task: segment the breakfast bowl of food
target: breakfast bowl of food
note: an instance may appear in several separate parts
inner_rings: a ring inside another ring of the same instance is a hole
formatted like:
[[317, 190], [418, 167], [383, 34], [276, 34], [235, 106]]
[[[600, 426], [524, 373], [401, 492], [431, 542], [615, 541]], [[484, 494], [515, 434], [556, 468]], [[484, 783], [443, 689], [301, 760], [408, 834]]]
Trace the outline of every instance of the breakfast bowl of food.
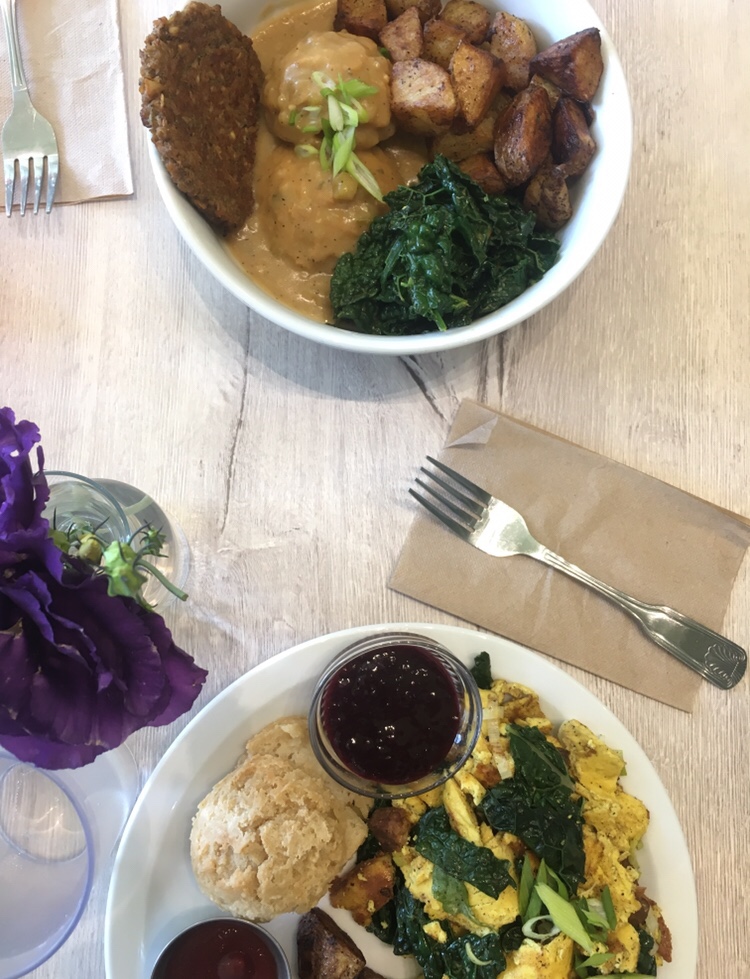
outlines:
[[551, 4], [539, 0], [405, 0], [306, 0], [269, 6], [259, 0], [228, 0], [219, 7], [196, 2], [156, 21], [141, 50], [141, 118], [150, 135], [153, 172], [166, 209], [186, 243], [209, 272], [249, 308], [290, 331], [328, 345], [359, 352], [401, 355], [443, 350], [483, 340], [533, 316], [563, 292], [588, 265], [614, 223], [626, 189], [632, 146], [632, 117], [625, 78], [611, 40], [587, 0]]

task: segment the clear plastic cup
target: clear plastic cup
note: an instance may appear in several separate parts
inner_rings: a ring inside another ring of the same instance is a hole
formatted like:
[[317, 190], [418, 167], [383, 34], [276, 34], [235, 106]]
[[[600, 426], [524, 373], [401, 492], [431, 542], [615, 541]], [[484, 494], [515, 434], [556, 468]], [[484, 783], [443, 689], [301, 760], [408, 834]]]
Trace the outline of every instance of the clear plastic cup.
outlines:
[[19, 761], [0, 748], [0, 979], [16, 979], [38, 967], [62, 945], [76, 926], [85, 907], [96, 875], [105, 871], [138, 791], [139, 779], [133, 756], [125, 746], [101, 755], [94, 763], [77, 770], [45, 771]]

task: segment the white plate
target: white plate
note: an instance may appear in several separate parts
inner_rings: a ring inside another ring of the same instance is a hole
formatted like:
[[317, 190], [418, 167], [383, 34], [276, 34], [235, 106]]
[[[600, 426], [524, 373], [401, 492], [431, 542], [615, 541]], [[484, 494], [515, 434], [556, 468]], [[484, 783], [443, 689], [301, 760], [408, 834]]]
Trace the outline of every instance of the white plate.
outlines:
[[[316, 679], [333, 655], [360, 637], [383, 631], [409, 631], [438, 639], [469, 665], [478, 651], [488, 650], [494, 674], [532, 687], [538, 692], [545, 712], [555, 722], [577, 717], [614, 748], [623, 750], [628, 772], [622, 785], [646, 804], [652, 819], [639, 857], [644, 885], [662, 908], [673, 937], [674, 961], [659, 971], [660, 979], [694, 979], [697, 959], [697, 906], [691, 865], [683, 833], [666, 792], [649, 760], [627, 730], [600, 701], [570, 676], [535, 653], [505, 639], [457, 627], [433, 626], [420, 623], [359, 627], [306, 642], [263, 663], [230, 685], [197, 715], [172, 744], [148, 780], [130, 816], [115, 863], [105, 919], [105, 965], [107, 979], [148, 979], [161, 949], [178, 933], [196, 921], [221, 914], [199, 891], [191, 871], [188, 842], [192, 816], [205, 793], [234, 766], [249, 736], [277, 717], [306, 712]], [[334, 915], [358, 943], [372, 968], [391, 979], [403, 979], [416, 973], [409, 959], [396, 959], [385, 945], [353, 923], [344, 911]], [[286, 949], [296, 976], [294, 942], [296, 916], [283, 915], [268, 926]]]

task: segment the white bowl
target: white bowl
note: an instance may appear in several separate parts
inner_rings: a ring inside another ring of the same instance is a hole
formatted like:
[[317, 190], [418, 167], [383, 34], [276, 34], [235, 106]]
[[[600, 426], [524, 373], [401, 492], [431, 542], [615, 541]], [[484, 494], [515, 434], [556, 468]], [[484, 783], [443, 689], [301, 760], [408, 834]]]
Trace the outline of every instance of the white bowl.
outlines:
[[[217, 235], [175, 187], [162, 164], [154, 145], [150, 145], [151, 159], [157, 185], [172, 220], [198, 259], [233, 295], [266, 318], [291, 331], [315, 341], [346, 350], [393, 355], [413, 355], [467, 345], [495, 335], [531, 317], [562, 293], [591, 261], [612, 226], [621, 205], [628, 178], [632, 148], [632, 115], [625, 77], [613, 45], [599, 18], [586, 0], [503, 0], [502, 9], [528, 21], [541, 48], [587, 27], [597, 27], [601, 31], [604, 75], [592, 104], [596, 116], [591, 128], [598, 150], [586, 171], [570, 189], [574, 216], [558, 234], [561, 244], [559, 260], [541, 279], [513, 301], [467, 326], [424, 334], [394, 337], [363, 334], [316, 322], [274, 300], [250, 280], [232, 256], [221, 236]], [[268, 15], [268, 0], [224, 0], [221, 11], [247, 34]], [[501, 9], [496, 0], [483, 0], [489, 9]], [[282, 1], [273, 11], [291, 5]]]

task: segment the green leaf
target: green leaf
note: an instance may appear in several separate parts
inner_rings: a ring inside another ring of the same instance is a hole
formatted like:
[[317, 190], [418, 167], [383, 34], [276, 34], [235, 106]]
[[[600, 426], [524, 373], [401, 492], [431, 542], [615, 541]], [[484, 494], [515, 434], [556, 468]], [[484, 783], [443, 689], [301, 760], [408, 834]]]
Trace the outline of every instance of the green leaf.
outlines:
[[486, 651], [482, 651], [474, 658], [474, 664], [471, 668], [471, 672], [477, 684], [480, 689], [490, 689], [493, 681], [491, 670], [491, 664], [489, 655]]
[[496, 898], [509, 886], [515, 886], [509, 871], [510, 861], [497, 858], [489, 848], [476, 845], [458, 835], [452, 828], [445, 807], [437, 807], [424, 814], [415, 828], [412, 845], [420, 854], [454, 878], [471, 884], [492, 898]]
[[[361, 331], [383, 335], [413, 334], [463, 326], [505, 304], [541, 278], [557, 259], [559, 244], [553, 235], [534, 231], [535, 218], [511, 197], [490, 197], [469, 177], [444, 157], [438, 156], [421, 170], [416, 185], [399, 187], [384, 197], [391, 211], [375, 219], [358, 241], [355, 251], [339, 257], [330, 285], [330, 296], [336, 320], [351, 322]], [[386, 262], [395, 241], [402, 243], [397, 256], [386, 272]]]
[[573, 906], [559, 895], [548, 885], [537, 883], [535, 889], [552, 918], [561, 931], [567, 935], [589, 954], [593, 954], [594, 948], [593, 943], [583, 926]]
[[444, 871], [440, 866], [436, 865], [433, 867], [432, 884], [432, 894], [440, 903], [445, 911], [449, 914], [462, 914], [471, 921], [475, 920], [473, 913], [469, 904], [468, 893], [466, 886], [463, 882]]

